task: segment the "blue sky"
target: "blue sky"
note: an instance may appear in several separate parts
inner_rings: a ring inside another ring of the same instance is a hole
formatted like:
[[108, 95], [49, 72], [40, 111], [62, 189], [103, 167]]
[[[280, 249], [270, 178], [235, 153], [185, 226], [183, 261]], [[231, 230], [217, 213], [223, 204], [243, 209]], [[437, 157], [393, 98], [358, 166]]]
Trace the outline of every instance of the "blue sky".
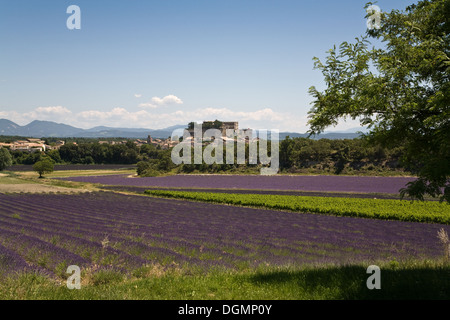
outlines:
[[[313, 56], [324, 58], [331, 47], [365, 34], [366, 28], [364, 5], [367, 1], [351, 0], [336, 1], [266, 0], [172, 0], [84, 1], [46, 0], [40, 1], [0, 0], [0, 118], [6, 118], [23, 125], [33, 120], [51, 120], [85, 128], [98, 126], [159, 128], [196, 121], [210, 120], [239, 121], [241, 127], [303, 132], [307, 130], [307, 115], [312, 98], [308, 93], [309, 86], [324, 87], [321, 72], [313, 69]], [[72, 4], [81, 8], [81, 30], [69, 30], [65, 24], [70, 15], [65, 11]], [[384, 0], [376, 2], [383, 12], [403, 8], [416, 1]], [[341, 130], [357, 126], [357, 122], [349, 121], [329, 130]]]

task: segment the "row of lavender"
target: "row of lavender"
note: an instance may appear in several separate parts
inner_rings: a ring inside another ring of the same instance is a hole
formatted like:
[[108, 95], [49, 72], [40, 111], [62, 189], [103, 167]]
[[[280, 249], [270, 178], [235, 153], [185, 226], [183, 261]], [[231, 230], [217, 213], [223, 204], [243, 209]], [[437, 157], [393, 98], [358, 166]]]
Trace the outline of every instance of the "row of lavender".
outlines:
[[[437, 232], [442, 226], [438, 225], [337, 217], [283, 212], [136, 196], [131, 196], [105, 192], [90, 194], [68, 195], [57, 194], [41, 195], [30, 194], [14, 195], [0, 195], [0, 275], [22, 270], [40, 270], [49, 274], [62, 277], [68, 265], [77, 265], [84, 269], [96, 266], [129, 272], [145, 265], [156, 264], [181, 267], [185, 265], [207, 268], [220, 267], [239, 269], [262, 265], [295, 265], [321, 263], [345, 263], [410, 258], [432, 258], [441, 255], [441, 249], [436, 237]], [[444, 226], [448, 233], [450, 227]]]
[[179, 175], [156, 177], [131, 178], [124, 175], [112, 175], [110, 176], [89, 176], [65, 178], [67, 180], [112, 185], [146, 187], [171, 188], [195, 188], [218, 189], [237, 189], [260, 190], [284, 190], [307, 191], [330, 192], [378, 193], [398, 194], [400, 189], [405, 187], [407, 183], [415, 180], [415, 178], [405, 177], [344, 176], [294, 176], [280, 175], [272, 176], [250, 175]]

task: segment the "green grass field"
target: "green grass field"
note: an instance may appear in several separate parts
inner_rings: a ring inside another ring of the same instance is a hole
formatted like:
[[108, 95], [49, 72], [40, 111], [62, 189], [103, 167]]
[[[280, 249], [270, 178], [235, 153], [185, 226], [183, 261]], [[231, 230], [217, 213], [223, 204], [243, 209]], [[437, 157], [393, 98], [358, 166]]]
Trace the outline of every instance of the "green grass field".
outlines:
[[0, 176], [0, 184], [4, 185], [19, 184], [28, 184], [31, 182], [15, 177], [14, 177], [8, 174], [2, 173]]
[[450, 267], [449, 263], [424, 261], [420, 262], [398, 263], [394, 261], [387, 264], [379, 264], [381, 289], [368, 289], [366, 282], [370, 276], [367, 272], [367, 266], [360, 265], [344, 266], [302, 267], [251, 270], [238, 272], [224, 271], [212, 271], [207, 274], [199, 274], [188, 270], [144, 273], [135, 277], [127, 278], [121, 274], [112, 272], [99, 274], [87, 284], [82, 284], [80, 289], [68, 289], [65, 283], [55, 283], [44, 277], [31, 274], [6, 279], [0, 282], [0, 299], [5, 300], [137, 300], [145, 299], [150, 300], [362, 300], [383, 299], [387, 300], [402, 299], [434, 300], [439, 299], [450, 300]]

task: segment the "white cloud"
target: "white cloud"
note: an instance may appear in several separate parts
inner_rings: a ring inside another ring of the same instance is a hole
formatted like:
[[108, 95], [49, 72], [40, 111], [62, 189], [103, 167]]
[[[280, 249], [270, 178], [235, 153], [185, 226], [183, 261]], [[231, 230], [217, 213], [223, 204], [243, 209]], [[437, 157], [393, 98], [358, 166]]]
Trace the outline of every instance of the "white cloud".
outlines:
[[150, 103], [142, 103], [138, 105], [140, 106], [138, 107], [145, 108], [154, 109], [158, 108], [158, 106], [154, 104]]
[[72, 112], [68, 109], [64, 107], [60, 106], [49, 106], [47, 107], [39, 107], [29, 112], [23, 113], [19, 113], [15, 111], [6, 111], [2, 112], [2, 117], [6, 118], [20, 125], [25, 125], [34, 120], [44, 120], [57, 122], [68, 123], [72, 122]]
[[140, 104], [139, 107], [144, 108], [148, 108], [153, 109], [164, 106], [173, 105], [179, 105], [183, 104], [183, 101], [179, 98], [174, 95], [169, 95], [162, 98], [157, 97], [153, 97], [150, 102]]
[[186, 124], [192, 121], [202, 122], [207, 120], [238, 121], [241, 128], [245, 128], [249, 127], [257, 129], [277, 129], [284, 132], [288, 127], [293, 131], [302, 132], [306, 131], [306, 116], [302, 116], [277, 112], [269, 108], [246, 112], [240, 111], [234, 111], [227, 108], [205, 108], [177, 110], [170, 112], [156, 112], [149, 110], [141, 110], [137, 112], [130, 112], [121, 108], [117, 108], [107, 112], [91, 111], [87, 111], [80, 113], [77, 119], [83, 127], [88, 127], [88, 123], [102, 123], [109, 126], [132, 127], [136, 126], [154, 129], [158, 129], [180, 124]]
[[141, 98], [142, 96], [142, 94], [135, 94], [133, 95], [137, 98]]
[[183, 101], [179, 98], [173, 95], [168, 95], [161, 99], [162, 98], [154, 97], [152, 98], [152, 102], [158, 105], [165, 106], [163, 105], [178, 104], [183, 104]]
[[[135, 116], [132, 120], [131, 117], [132, 113], [123, 108], [114, 108], [110, 111], [101, 111], [95, 110], [83, 111], [75, 115], [76, 121], [83, 125], [86, 125], [90, 123], [102, 123], [107, 123], [111, 124], [115, 122], [118, 123], [122, 123], [126, 121], [134, 121], [138, 119]], [[138, 114], [137, 112], [133, 114]], [[128, 124], [130, 126], [134, 125]]]
[[34, 113], [38, 115], [46, 117], [61, 116], [66, 116], [72, 114], [72, 112], [66, 108], [61, 106], [51, 106], [47, 107], [39, 107], [35, 109]]
[[[305, 132], [307, 129], [307, 115], [278, 112], [270, 108], [264, 108], [253, 111], [237, 111], [226, 108], [203, 108], [176, 110], [168, 112], [156, 112], [152, 110], [146, 110], [130, 111], [124, 108], [118, 107], [107, 111], [93, 110], [89, 110], [78, 112], [73, 112], [64, 107], [59, 106], [55, 107], [40, 107], [28, 113], [19, 113], [15, 111], [4, 111], [0, 112], [0, 117], [9, 119], [21, 125], [25, 125], [34, 120], [46, 120], [59, 122], [86, 129], [101, 125], [113, 127], [136, 127], [154, 129], [159, 129], [174, 125], [186, 124], [192, 121], [200, 122], [209, 120], [234, 121], [238, 121], [240, 128], [269, 129], [277, 129], [281, 131], [286, 131]], [[169, 98], [164, 101], [170, 101]]]

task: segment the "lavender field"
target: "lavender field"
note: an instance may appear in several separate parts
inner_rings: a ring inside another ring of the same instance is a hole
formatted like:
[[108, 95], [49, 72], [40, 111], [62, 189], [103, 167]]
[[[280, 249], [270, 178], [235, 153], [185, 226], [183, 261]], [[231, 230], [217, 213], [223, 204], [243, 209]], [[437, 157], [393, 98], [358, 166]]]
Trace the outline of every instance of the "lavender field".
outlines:
[[78, 177], [66, 178], [66, 180], [113, 185], [147, 187], [182, 188], [228, 189], [290, 190], [297, 191], [340, 192], [369, 193], [377, 193], [398, 194], [399, 190], [404, 187], [409, 182], [415, 178], [401, 177], [344, 176], [289, 176], [233, 175], [178, 175], [159, 177], [154, 177], [132, 178], [125, 175], [114, 175], [112, 176], [100, 176]]
[[53, 277], [64, 277], [67, 265], [77, 265], [84, 269], [115, 269], [127, 273], [147, 265], [160, 265], [166, 268], [180, 268], [184, 266], [208, 269], [216, 267], [241, 270], [262, 265], [279, 266], [331, 263], [338, 264], [399, 260], [413, 258], [434, 258], [442, 256], [442, 249], [436, 237], [437, 231], [442, 227], [449, 232], [450, 227], [441, 225], [314, 215], [267, 210], [118, 194], [106, 192], [70, 195], [58, 194], [43, 194], [0, 195], [0, 275], [11, 274], [21, 270], [36, 270]]

